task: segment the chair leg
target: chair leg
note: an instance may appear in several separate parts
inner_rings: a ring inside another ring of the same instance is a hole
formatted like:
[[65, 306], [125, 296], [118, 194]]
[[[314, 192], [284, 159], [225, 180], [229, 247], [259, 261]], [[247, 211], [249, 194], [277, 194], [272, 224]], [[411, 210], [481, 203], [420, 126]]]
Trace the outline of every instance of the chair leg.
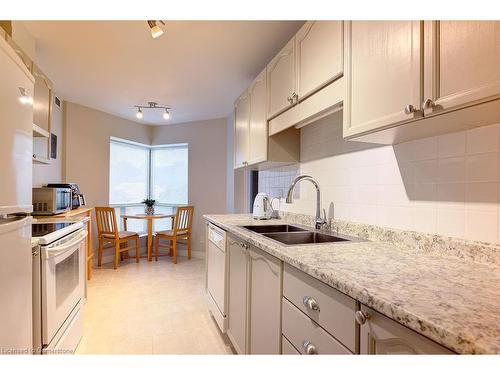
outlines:
[[139, 263], [140, 254], [139, 251], [140, 251], [139, 246], [139, 239], [137, 236], [135, 240], [136, 244], [136, 263]]
[[102, 259], [103, 245], [102, 240], [103, 239], [99, 238], [98, 243], [98, 267], [101, 267], [102, 263]]
[[172, 245], [173, 259], [173, 263], [176, 264], [177, 264], [177, 240], [178, 239], [174, 238], [172, 240]]
[[173, 255], [173, 240], [169, 240], [169, 256], [172, 257]]
[[187, 248], [188, 258], [190, 261], [191, 257], [191, 236], [192, 235], [188, 234], [187, 239]]
[[118, 267], [119, 259], [120, 249], [120, 245], [119, 241], [115, 241], [115, 248], [114, 265], [114, 266], [115, 271]]

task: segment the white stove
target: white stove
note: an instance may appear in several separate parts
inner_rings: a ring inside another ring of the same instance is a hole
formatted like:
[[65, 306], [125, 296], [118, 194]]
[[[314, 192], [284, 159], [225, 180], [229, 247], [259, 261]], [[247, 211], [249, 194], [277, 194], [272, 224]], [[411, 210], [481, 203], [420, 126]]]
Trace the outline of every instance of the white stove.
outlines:
[[74, 352], [83, 334], [83, 310], [85, 275], [85, 241], [88, 234], [83, 228], [83, 222], [46, 220], [35, 222], [32, 226], [32, 232], [33, 242], [38, 244], [33, 251], [33, 344], [35, 353], [46, 354], [62, 354]]

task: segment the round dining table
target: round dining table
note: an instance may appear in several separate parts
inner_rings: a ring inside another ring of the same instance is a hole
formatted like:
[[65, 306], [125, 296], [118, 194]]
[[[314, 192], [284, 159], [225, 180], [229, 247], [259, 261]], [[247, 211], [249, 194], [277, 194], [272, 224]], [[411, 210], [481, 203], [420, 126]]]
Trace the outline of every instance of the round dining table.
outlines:
[[124, 230], [127, 231], [127, 219], [138, 219], [147, 220], [147, 257], [148, 261], [152, 261], [152, 254], [153, 232], [153, 220], [157, 219], [170, 218], [173, 220], [175, 218], [175, 214], [130, 214], [126, 215], [120, 215], [123, 219], [124, 225]]

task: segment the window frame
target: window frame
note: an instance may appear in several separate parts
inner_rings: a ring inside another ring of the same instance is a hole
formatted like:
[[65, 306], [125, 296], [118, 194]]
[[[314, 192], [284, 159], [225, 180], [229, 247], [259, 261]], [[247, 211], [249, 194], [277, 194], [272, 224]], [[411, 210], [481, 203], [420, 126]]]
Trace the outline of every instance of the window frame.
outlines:
[[[152, 195], [152, 181], [153, 177], [152, 168], [153, 150], [176, 148], [186, 148], [187, 152], [188, 183], [187, 200], [189, 203], [189, 143], [179, 143], [155, 145], [148, 145], [111, 136], [109, 143], [109, 148], [110, 152], [108, 160], [109, 169], [108, 184], [108, 188], [111, 181], [111, 144], [116, 143], [147, 150], [148, 154], [147, 159], [147, 179], [146, 183], [147, 199], [151, 199]], [[142, 202], [126, 203], [115, 203], [111, 204], [111, 188], [108, 195], [108, 203], [114, 207], [142, 205]], [[184, 205], [188, 203], [171, 203], [158, 201], [156, 204], [159, 206], [165, 206], [172, 207]]]

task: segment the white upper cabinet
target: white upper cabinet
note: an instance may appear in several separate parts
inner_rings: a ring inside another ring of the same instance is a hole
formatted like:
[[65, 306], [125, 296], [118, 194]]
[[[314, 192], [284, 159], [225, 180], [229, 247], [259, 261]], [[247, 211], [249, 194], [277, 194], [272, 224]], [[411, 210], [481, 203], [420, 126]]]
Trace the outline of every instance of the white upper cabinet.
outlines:
[[234, 168], [245, 166], [248, 161], [249, 139], [249, 128], [250, 106], [250, 98], [246, 90], [236, 101], [234, 105]]
[[467, 106], [500, 97], [500, 21], [425, 21], [425, 28], [426, 41], [425, 48], [425, 109], [425, 114], [438, 114], [444, 111]]
[[268, 119], [274, 117], [287, 109], [295, 103], [298, 97], [296, 93], [296, 70], [295, 47], [295, 36], [284, 47], [271, 61], [267, 67], [268, 101]]
[[346, 88], [344, 104], [344, 137], [348, 137], [374, 131], [389, 126], [414, 120], [422, 116], [420, 109], [422, 98], [421, 86], [422, 76], [422, 53], [421, 42], [423, 35], [423, 23], [419, 21], [344, 21], [345, 66]]
[[267, 85], [266, 84], [266, 72], [264, 69], [256, 78], [251, 85], [248, 90], [250, 97], [249, 135], [249, 147], [248, 164], [253, 164], [267, 160], [268, 144], [268, 132], [266, 106]]
[[297, 74], [297, 89], [298, 99], [302, 100], [343, 75], [344, 56], [343, 55], [343, 21], [308, 21], [304, 25], [297, 33], [295, 39], [295, 47]]
[[52, 99], [52, 85], [50, 81], [35, 64], [33, 67], [33, 76], [35, 77], [33, 111], [33, 123], [41, 128], [50, 132], [50, 123]]

